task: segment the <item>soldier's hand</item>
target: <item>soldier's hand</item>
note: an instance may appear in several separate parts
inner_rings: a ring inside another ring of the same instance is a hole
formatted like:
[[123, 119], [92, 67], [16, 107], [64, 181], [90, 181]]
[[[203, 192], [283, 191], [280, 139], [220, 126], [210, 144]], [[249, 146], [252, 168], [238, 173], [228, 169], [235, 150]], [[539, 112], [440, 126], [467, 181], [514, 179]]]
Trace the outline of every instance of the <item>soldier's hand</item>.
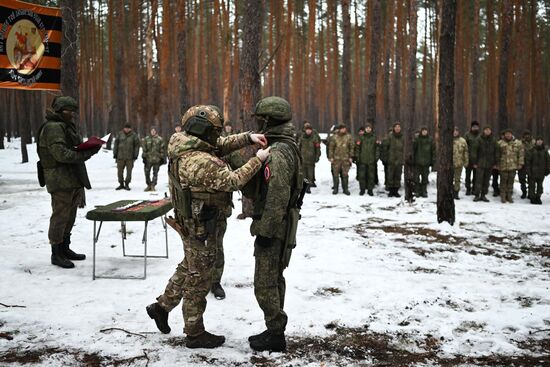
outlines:
[[263, 163], [269, 157], [271, 149], [271, 147], [269, 147], [267, 148], [258, 150], [258, 151], [256, 154], [256, 155]]
[[267, 146], [267, 140], [264, 134], [250, 134], [250, 139], [254, 144], [258, 144], [263, 148]]

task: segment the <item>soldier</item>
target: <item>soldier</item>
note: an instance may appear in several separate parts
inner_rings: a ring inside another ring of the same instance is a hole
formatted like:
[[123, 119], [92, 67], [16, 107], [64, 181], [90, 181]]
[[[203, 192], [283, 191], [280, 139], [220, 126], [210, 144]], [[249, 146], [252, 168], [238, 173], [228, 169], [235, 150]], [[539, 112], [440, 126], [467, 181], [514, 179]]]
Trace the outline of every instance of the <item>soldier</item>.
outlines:
[[264, 318], [267, 329], [263, 332], [249, 338], [250, 345], [253, 350], [278, 352], [286, 350], [285, 330], [288, 318], [284, 310], [285, 290], [285, 280], [283, 272], [288, 265], [292, 249], [295, 245], [295, 236], [299, 214], [295, 210], [302, 187], [303, 179], [299, 150], [295, 142], [295, 129], [291, 122], [292, 114], [289, 103], [283, 98], [273, 96], [261, 99], [256, 106], [254, 114], [272, 149], [271, 156], [264, 165], [263, 174], [258, 175], [259, 181], [257, 194], [254, 200], [254, 211], [251, 234], [256, 237], [254, 247], [255, 262], [254, 291], [256, 299], [264, 314]]
[[404, 161], [404, 143], [401, 131], [401, 124], [397, 121], [393, 126], [392, 131], [384, 141], [382, 145], [383, 156], [385, 157], [387, 168], [387, 184], [389, 193], [388, 197], [400, 197], [399, 190], [401, 183], [401, 178]]
[[[166, 153], [164, 141], [157, 133], [156, 127], [151, 127], [150, 131], [150, 135], [144, 138], [142, 144], [143, 151], [142, 153], [142, 157], [144, 164], [145, 177], [147, 186], [144, 191], [155, 191], [158, 177], [158, 173], [160, 166], [166, 163]], [[151, 180], [151, 168], [153, 171], [153, 176]]]
[[427, 187], [430, 167], [433, 167], [435, 160], [435, 144], [432, 138], [428, 134], [428, 129], [422, 126], [419, 136], [414, 139], [413, 144], [413, 156], [415, 168], [416, 194], [421, 197], [427, 198]]
[[468, 145], [468, 149], [469, 157], [468, 162], [470, 163], [466, 167], [466, 176], [465, 180], [466, 192], [466, 196], [472, 195], [474, 189], [476, 185], [476, 170], [474, 166], [477, 162], [473, 159], [473, 155], [477, 150], [479, 142], [479, 135], [480, 127], [478, 121], [472, 121], [470, 131], [465, 135], [465, 139]]
[[222, 133], [222, 137], [226, 137], [234, 134], [232, 125], [230, 121], [225, 121], [224, 124], [224, 128]]
[[[140, 143], [138, 136], [132, 129], [130, 124], [126, 123], [123, 129], [118, 134], [114, 143], [113, 151], [114, 159], [116, 160], [118, 173], [118, 179], [119, 185], [115, 190], [122, 190], [120, 189], [130, 190], [129, 184], [131, 181], [132, 173], [134, 162], [139, 155]], [[124, 178], [124, 169], [126, 169], [126, 178]]]
[[324, 142], [326, 146], [326, 151], [327, 159], [329, 159], [330, 143], [331, 139], [337, 134], [338, 130], [339, 124], [333, 124], [330, 129], [326, 139]]
[[51, 197], [52, 214], [50, 219], [48, 236], [51, 247], [51, 264], [64, 268], [74, 268], [74, 263], [70, 260], [84, 260], [86, 255], [73, 252], [69, 247], [72, 228], [74, 224], [78, 207], [83, 207], [85, 203], [84, 188], [90, 189], [91, 187], [84, 162], [99, 151], [100, 147], [82, 151], [77, 151], [73, 148], [83, 142], [74, 121], [74, 117], [78, 109], [78, 103], [71, 97], [63, 96], [54, 98], [52, 109], [48, 109], [46, 113], [46, 120], [41, 126], [37, 134], [37, 149], [40, 160], [38, 175], [42, 187], [45, 184]]
[[501, 188], [500, 187], [501, 202], [504, 203], [508, 202], [513, 203], [512, 195], [513, 193], [513, 186], [516, 173], [516, 170], [523, 168], [524, 162], [524, 149], [522, 143], [514, 138], [511, 129], [504, 130], [504, 138], [498, 142], [499, 148], [498, 157]]
[[[311, 125], [307, 121], [304, 127], [304, 131], [299, 140], [298, 146], [300, 150], [305, 178], [311, 183], [313, 183], [315, 179], [315, 164], [319, 161], [321, 153], [320, 148], [320, 140], [319, 136], [314, 134], [314, 131]], [[310, 194], [310, 190], [308, 186], [307, 191]]]
[[333, 194], [337, 194], [339, 186], [339, 176], [342, 181], [342, 188], [345, 195], [350, 195], [348, 187], [349, 175], [349, 171], [353, 160], [354, 150], [353, 140], [350, 134], [348, 133], [345, 125], [341, 124], [338, 129], [338, 133], [333, 137], [331, 138], [329, 148], [329, 158], [331, 165], [333, 180]]
[[[527, 196], [528, 189], [527, 185], [528, 181], [528, 171], [526, 165], [525, 165], [518, 171], [518, 175], [522, 193], [521, 199], [525, 199]], [[523, 134], [522, 141], [521, 141], [523, 145], [524, 149], [525, 157], [525, 161], [527, 161], [527, 157], [534, 146], [535, 142], [530, 131], [526, 129]]]
[[550, 155], [545, 146], [542, 136], [536, 138], [535, 144], [527, 157], [526, 165], [527, 165], [529, 181], [529, 197], [531, 204], [542, 204], [541, 197], [543, 190], [543, 184], [545, 177], [550, 174]]
[[150, 318], [154, 319], [159, 331], [169, 334], [168, 313], [183, 300], [184, 332], [188, 335], [185, 341], [187, 348], [214, 348], [224, 344], [225, 338], [205, 331], [203, 317], [206, 306], [206, 297], [212, 285], [212, 271], [216, 257], [217, 243], [223, 237], [226, 226], [226, 218], [231, 214], [230, 193], [242, 188], [246, 182], [257, 173], [269, 154], [269, 149], [263, 149], [240, 168], [234, 171], [218, 157], [251, 144], [266, 145], [265, 137], [260, 134], [245, 133], [224, 138], [220, 137], [223, 124], [223, 117], [216, 106], [199, 105], [190, 108], [182, 117], [183, 132], [174, 134], [170, 140], [168, 149], [170, 160], [169, 171], [171, 196], [173, 201], [175, 217], [170, 222], [179, 233], [183, 240], [185, 256], [170, 279], [163, 294], [157, 298], [157, 302], [147, 306], [146, 310]]
[[357, 177], [360, 187], [360, 194], [361, 196], [365, 194], [365, 190], [367, 190], [369, 196], [373, 196], [373, 190], [375, 182], [376, 163], [379, 157], [379, 151], [372, 125], [369, 122], [364, 129], [364, 134], [357, 139], [355, 147], [355, 156], [357, 167]]
[[468, 145], [466, 140], [460, 136], [460, 130], [456, 126], [453, 133], [454, 137], [453, 144], [453, 154], [454, 176], [454, 199], [459, 201], [459, 197], [461, 178], [461, 174], [464, 167], [468, 167], [469, 161], [469, 156]]
[[476, 145], [475, 150], [472, 156], [475, 162], [474, 167], [476, 170], [476, 184], [474, 193], [475, 195], [474, 201], [476, 202], [480, 201], [489, 202], [486, 196], [488, 192], [490, 178], [493, 169], [496, 169], [497, 162], [498, 146], [496, 141], [492, 134], [492, 129], [488, 126], [483, 129], [483, 133]]
[[[498, 163], [500, 159], [500, 158], [497, 157], [497, 163], [496, 167], [492, 169], [492, 183], [491, 185], [493, 189], [493, 197], [497, 197], [501, 195], [501, 191], [499, 185], [499, 168]], [[500, 135], [500, 139], [498, 140], [497, 141], [497, 146], [502, 140], [503, 142], [504, 138], [505, 131], [503, 130]], [[497, 153], [499, 152], [498, 150]]]

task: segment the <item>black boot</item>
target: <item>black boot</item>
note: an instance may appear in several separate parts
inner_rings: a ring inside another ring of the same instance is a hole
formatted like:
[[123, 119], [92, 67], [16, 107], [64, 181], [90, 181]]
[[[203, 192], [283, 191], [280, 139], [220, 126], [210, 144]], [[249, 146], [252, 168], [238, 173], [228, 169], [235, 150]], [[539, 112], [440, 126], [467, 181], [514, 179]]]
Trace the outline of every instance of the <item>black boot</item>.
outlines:
[[168, 312], [163, 309], [157, 302], [151, 304], [146, 307], [146, 311], [150, 318], [154, 319], [157, 327], [162, 333], [166, 334], [170, 333], [171, 329], [168, 324]]
[[129, 186], [129, 183], [126, 183], [124, 187], [125, 190], [130, 191], [131, 190]]
[[359, 195], [362, 196], [365, 194], [365, 189], [360, 189], [360, 191]]
[[306, 189], [306, 193], [311, 193], [311, 189], [309, 188], [312, 186], [308, 186]]
[[248, 341], [251, 342], [256, 340], [260, 340], [262, 338], [266, 337], [269, 332], [270, 331], [266, 329], [266, 330], [259, 334], [253, 335], [248, 338]]
[[334, 195], [338, 194], [339, 183], [339, 179], [333, 177], [333, 189], [332, 194]]
[[371, 189], [369, 190], [367, 191], [369, 192], [367, 192], [369, 196], [373, 196], [374, 194], [373, 195], [373, 190]]
[[216, 299], [221, 300], [225, 298], [226, 296], [225, 292], [220, 283], [213, 283], [211, 288], [211, 292], [212, 292]]
[[481, 199], [479, 195], [476, 195], [473, 200], [475, 202], [479, 202]]
[[530, 198], [530, 203], [533, 204], [537, 204], [537, 202], [536, 198]]
[[527, 198], [527, 191], [526, 189], [522, 189], [522, 192], [521, 199], [523, 199]]
[[316, 188], [317, 186], [315, 182], [311, 182], [313, 183], [310, 183], [310, 187], [312, 188]]
[[65, 236], [63, 245], [61, 245], [61, 248], [65, 257], [70, 260], [74, 260], [79, 261], [87, 259], [85, 254], [80, 254], [76, 253], [70, 249], [70, 245], [71, 241], [70, 240], [70, 236]]
[[65, 257], [61, 247], [64, 244], [59, 244], [57, 245], [52, 245], [51, 264], [56, 265], [62, 268], [73, 268], [76, 266], [70, 260]]
[[489, 202], [489, 198], [488, 200], [487, 197], [484, 195], [481, 196], [481, 201], [485, 202]]
[[256, 338], [250, 341], [250, 346], [253, 350], [258, 351], [281, 352], [286, 351], [286, 342], [285, 338], [284, 333], [276, 334], [268, 330], [264, 335], [261, 334]]
[[198, 348], [204, 348], [211, 349], [216, 348], [222, 345], [225, 341], [225, 337], [212, 334], [206, 331], [196, 336], [187, 336], [186, 341], [186, 347], [193, 349]]
[[458, 191], [454, 191], [453, 199], [454, 198], [456, 200], [460, 200], [459, 193]]
[[398, 191], [400, 190], [397, 188], [392, 189], [394, 190], [394, 194], [393, 196], [398, 198], [402, 197], [401, 196]]
[[389, 188], [388, 191], [388, 197], [394, 197], [394, 190], [393, 188]]
[[117, 186], [116, 190], [120, 190], [125, 188], [125, 185], [122, 183], [120, 183], [118, 187]]
[[348, 189], [348, 177], [343, 177], [342, 180], [342, 186], [344, 194], [349, 196], [350, 194], [349, 190]]
[[471, 189], [467, 188], [466, 193], [465, 195], [468, 196], [472, 195], [472, 193]]

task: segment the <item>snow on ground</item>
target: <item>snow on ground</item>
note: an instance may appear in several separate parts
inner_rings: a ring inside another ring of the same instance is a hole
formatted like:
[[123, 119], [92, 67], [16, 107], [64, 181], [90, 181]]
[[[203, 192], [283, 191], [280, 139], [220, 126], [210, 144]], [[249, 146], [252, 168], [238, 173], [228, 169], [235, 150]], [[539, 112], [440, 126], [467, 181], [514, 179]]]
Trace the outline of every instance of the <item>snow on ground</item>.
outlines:
[[[151, 199], [163, 196], [167, 188], [167, 174], [161, 169], [158, 193], [145, 193], [142, 160], [137, 160], [130, 191], [116, 191], [116, 167], [110, 151], [103, 150], [87, 163], [93, 189], [87, 192], [87, 208], [79, 211], [72, 239], [75, 250], [88, 254], [88, 260], [76, 263], [76, 269], [64, 270], [50, 265], [47, 231], [50, 212], [49, 195], [35, 180], [36, 146], [29, 145], [31, 163], [20, 164], [19, 141], [13, 141], [0, 154], [0, 344], [0, 364], [31, 363], [46, 365], [102, 365], [197, 366], [202, 365], [239, 366], [394, 365], [454, 365], [509, 364], [516, 360], [528, 365], [549, 365], [550, 315], [550, 194], [544, 193], [542, 206], [534, 206], [519, 198], [516, 182], [516, 204], [502, 204], [494, 197], [490, 203], [474, 203], [470, 196], [456, 202], [457, 222], [454, 226], [436, 223], [435, 177], [432, 173], [428, 199], [419, 199], [411, 205], [385, 195], [381, 187], [376, 190], [375, 197], [359, 196], [354, 167], [350, 173], [352, 196], [332, 195], [329, 163], [323, 158], [317, 168], [318, 186], [305, 200], [298, 244], [286, 273], [289, 352], [285, 354], [252, 353], [246, 337], [263, 330], [263, 317], [253, 295], [253, 240], [249, 235], [250, 220], [237, 221], [238, 209], [230, 219], [225, 240], [226, 267], [223, 282], [228, 297], [221, 302], [209, 296], [205, 319], [207, 330], [227, 336], [226, 345], [215, 350], [190, 350], [181, 346], [183, 323], [179, 308], [170, 313], [171, 335], [160, 334], [144, 310], [160, 294], [183, 254], [181, 242], [175, 232], [169, 228], [170, 259], [149, 259], [147, 280], [92, 280], [92, 223], [85, 219], [86, 210], [121, 199]], [[123, 258], [118, 224], [104, 223], [99, 243], [97, 270], [100, 274], [141, 275], [142, 259]], [[160, 221], [154, 221], [149, 228], [149, 254], [162, 254], [164, 237]], [[141, 252], [142, 225], [128, 222], [127, 250]], [[235, 195], [236, 208], [240, 208], [240, 195]]]

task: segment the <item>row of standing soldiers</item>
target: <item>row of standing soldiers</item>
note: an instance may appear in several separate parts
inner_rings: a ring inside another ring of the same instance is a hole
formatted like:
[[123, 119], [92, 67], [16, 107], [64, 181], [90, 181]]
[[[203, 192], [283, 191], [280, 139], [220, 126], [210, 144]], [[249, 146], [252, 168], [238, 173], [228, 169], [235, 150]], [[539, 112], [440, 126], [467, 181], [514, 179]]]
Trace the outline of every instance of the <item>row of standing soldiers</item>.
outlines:
[[[515, 139], [511, 130], [503, 131], [500, 141], [494, 138], [490, 127], [484, 128], [483, 135], [479, 133], [479, 124], [474, 120], [469, 131], [463, 139], [458, 128], [454, 130], [453, 158], [454, 172], [454, 198], [459, 199], [462, 170], [466, 167], [466, 195], [475, 195], [474, 201], [489, 201], [486, 197], [492, 176], [495, 196], [500, 196], [503, 203], [512, 201], [513, 183], [518, 171], [523, 198], [530, 197], [532, 204], [540, 204], [544, 177], [550, 173], [550, 159], [542, 138], [533, 139], [530, 132], [526, 131], [521, 140]], [[374, 195], [373, 189], [378, 183], [378, 175], [377, 164], [380, 159], [384, 165], [385, 181], [385, 188], [390, 197], [399, 197], [404, 161], [404, 140], [400, 123], [395, 123], [382, 142], [376, 138], [373, 127], [369, 124], [359, 129], [358, 134], [354, 139], [348, 132], [345, 125], [333, 126], [326, 140], [328, 158], [330, 162], [333, 179], [333, 194], [338, 194], [340, 181], [344, 194], [349, 195], [349, 173], [352, 163], [356, 163], [360, 194]], [[436, 162], [436, 146], [433, 138], [429, 136], [428, 129], [424, 126], [415, 135], [413, 142], [413, 161], [415, 177], [415, 196], [427, 197], [428, 177]], [[320, 159], [321, 138], [309, 122], [305, 122], [298, 140], [303, 160], [305, 177], [311, 182], [315, 183], [315, 165]]]

